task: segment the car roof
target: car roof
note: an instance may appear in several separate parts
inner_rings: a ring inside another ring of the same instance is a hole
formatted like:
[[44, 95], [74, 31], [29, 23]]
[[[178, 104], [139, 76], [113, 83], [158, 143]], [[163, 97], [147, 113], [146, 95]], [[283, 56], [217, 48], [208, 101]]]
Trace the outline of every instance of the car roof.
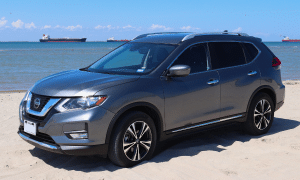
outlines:
[[131, 41], [132, 42], [154, 43], [173, 44], [178, 44], [185, 41], [199, 41], [204, 40], [202, 41], [225, 40], [235, 40], [240, 41], [244, 40], [251, 41], [261, 41], [261, 39], [259, 38], [254, 37], [244, 33], [230, 32], [224, 31], [226, 32], [218, 32], [202, 33], [182, 32], [169, 32], [155, 33], [143, 34], [138, 36]]

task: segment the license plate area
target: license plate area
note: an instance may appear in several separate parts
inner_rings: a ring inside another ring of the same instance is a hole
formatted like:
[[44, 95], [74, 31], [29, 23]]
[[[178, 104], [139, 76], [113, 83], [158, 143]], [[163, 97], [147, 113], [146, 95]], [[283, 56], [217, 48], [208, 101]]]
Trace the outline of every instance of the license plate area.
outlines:
[[37, 124], [33, 122], [26, 120], [24, 120], [24, 132], [31, 134], [36, 136], [37, 128]]

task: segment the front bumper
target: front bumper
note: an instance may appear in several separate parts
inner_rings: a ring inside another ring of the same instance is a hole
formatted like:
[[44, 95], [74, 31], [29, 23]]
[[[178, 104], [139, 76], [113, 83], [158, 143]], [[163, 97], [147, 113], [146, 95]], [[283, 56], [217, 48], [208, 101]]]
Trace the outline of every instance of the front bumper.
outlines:
[[[107, 130], [112, 118], [113, 118], [114, 114], [107, 110], [100, 107], [96, 107], [85, 110], [74, 110], [61, 113], [57, 112], [53, 107], [44, 117], [39, 117], [31, 114], [24, 110], [26, 102], [22, 102], [20, 108], [20, 125], [18, 133], [21, 138], [27, 142], [41, 149], [56, 153], [72, 155], [97, 155], [106, 156], [107, 152], [108, 146], [105, 142]], [[36, 123], [37, 127], [35, 136], [24, 132], [24, 121], [27, 120]], [[74, 139], [68, 136], [68, 133], [73, 132], [77, 132], [79, 131], [86, 131], [88, 134], [87, 138], [79, 139]]]
[[40, 135], [43, 133], [40, 133], [36, 136], [25, 133], [22, 129], [24, 127], [20, 126], [18, 133], [21, 138], [27, 142], [41, 149], [52, 152], [60, 154], [74, 155], [79, 156], [95, 155], [99, 155], [103, 157], [107, 157], [108, 148], [108, 144], [97, 145], [79, 146], [64, 146], [56, 144], [55, 144], [54, 140], [53, 143], [50, 138], [46, 134]]

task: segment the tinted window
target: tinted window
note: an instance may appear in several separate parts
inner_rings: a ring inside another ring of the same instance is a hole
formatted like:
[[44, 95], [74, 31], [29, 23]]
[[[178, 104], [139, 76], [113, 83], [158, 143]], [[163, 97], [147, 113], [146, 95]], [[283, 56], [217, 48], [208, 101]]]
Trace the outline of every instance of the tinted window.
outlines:
[[167, 58], [170, 53], [174, 50], [176, 46], [170, 45], [161, 44], [141, 43], [127, 43], [122, 46], [116, 49], [99, 60], [88, 68], [89, 71], [102, 73], [123, 74], [143, 74], [147, 73], [151, 71], [155, 68], [163, 61]]
[[246, 59], [248, 63], [252, 61], [257, 55], [258, 54], [258, 50], [255, 48], [253, 44], [247, 43], [241, 43], [244, 47]]
[[191, 72], [189, 73], [194, 73], [204, 71], [208, 70], [207, 69], [207, 63], [206, 48], [206, 44], [201, 44], [199, 45], [191, 46], [183, 52], [173, 64], [174, 65], [187, 65], [191, 67]]
[[244, 64], [246, 63], [244, 54], [243, 50], [241, 46], [238, 42], [211, 42], [213, 43], [209, 43], [209, 47], [210, 55], [211, 59], [212, 69], [217, 69], [221, 68], [234, 66]]

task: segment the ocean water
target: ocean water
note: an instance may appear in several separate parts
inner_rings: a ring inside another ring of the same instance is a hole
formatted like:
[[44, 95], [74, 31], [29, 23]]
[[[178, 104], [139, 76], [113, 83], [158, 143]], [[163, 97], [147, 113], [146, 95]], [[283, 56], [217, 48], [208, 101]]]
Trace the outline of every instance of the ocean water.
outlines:
[[[51, 43], [29, 42], [0, 42], [0, 91], [21, 90], [27, 90], [38, 80], [49, 75], [66, 70], [77, 69], [88, 66], [109, 52], [122, 44], [122, 42], [96, 42], [74, 43]], [[282, 63], [282, 80], [300, 79], [300, 43], [264, 42], [274, 53], [278, 57]]]

